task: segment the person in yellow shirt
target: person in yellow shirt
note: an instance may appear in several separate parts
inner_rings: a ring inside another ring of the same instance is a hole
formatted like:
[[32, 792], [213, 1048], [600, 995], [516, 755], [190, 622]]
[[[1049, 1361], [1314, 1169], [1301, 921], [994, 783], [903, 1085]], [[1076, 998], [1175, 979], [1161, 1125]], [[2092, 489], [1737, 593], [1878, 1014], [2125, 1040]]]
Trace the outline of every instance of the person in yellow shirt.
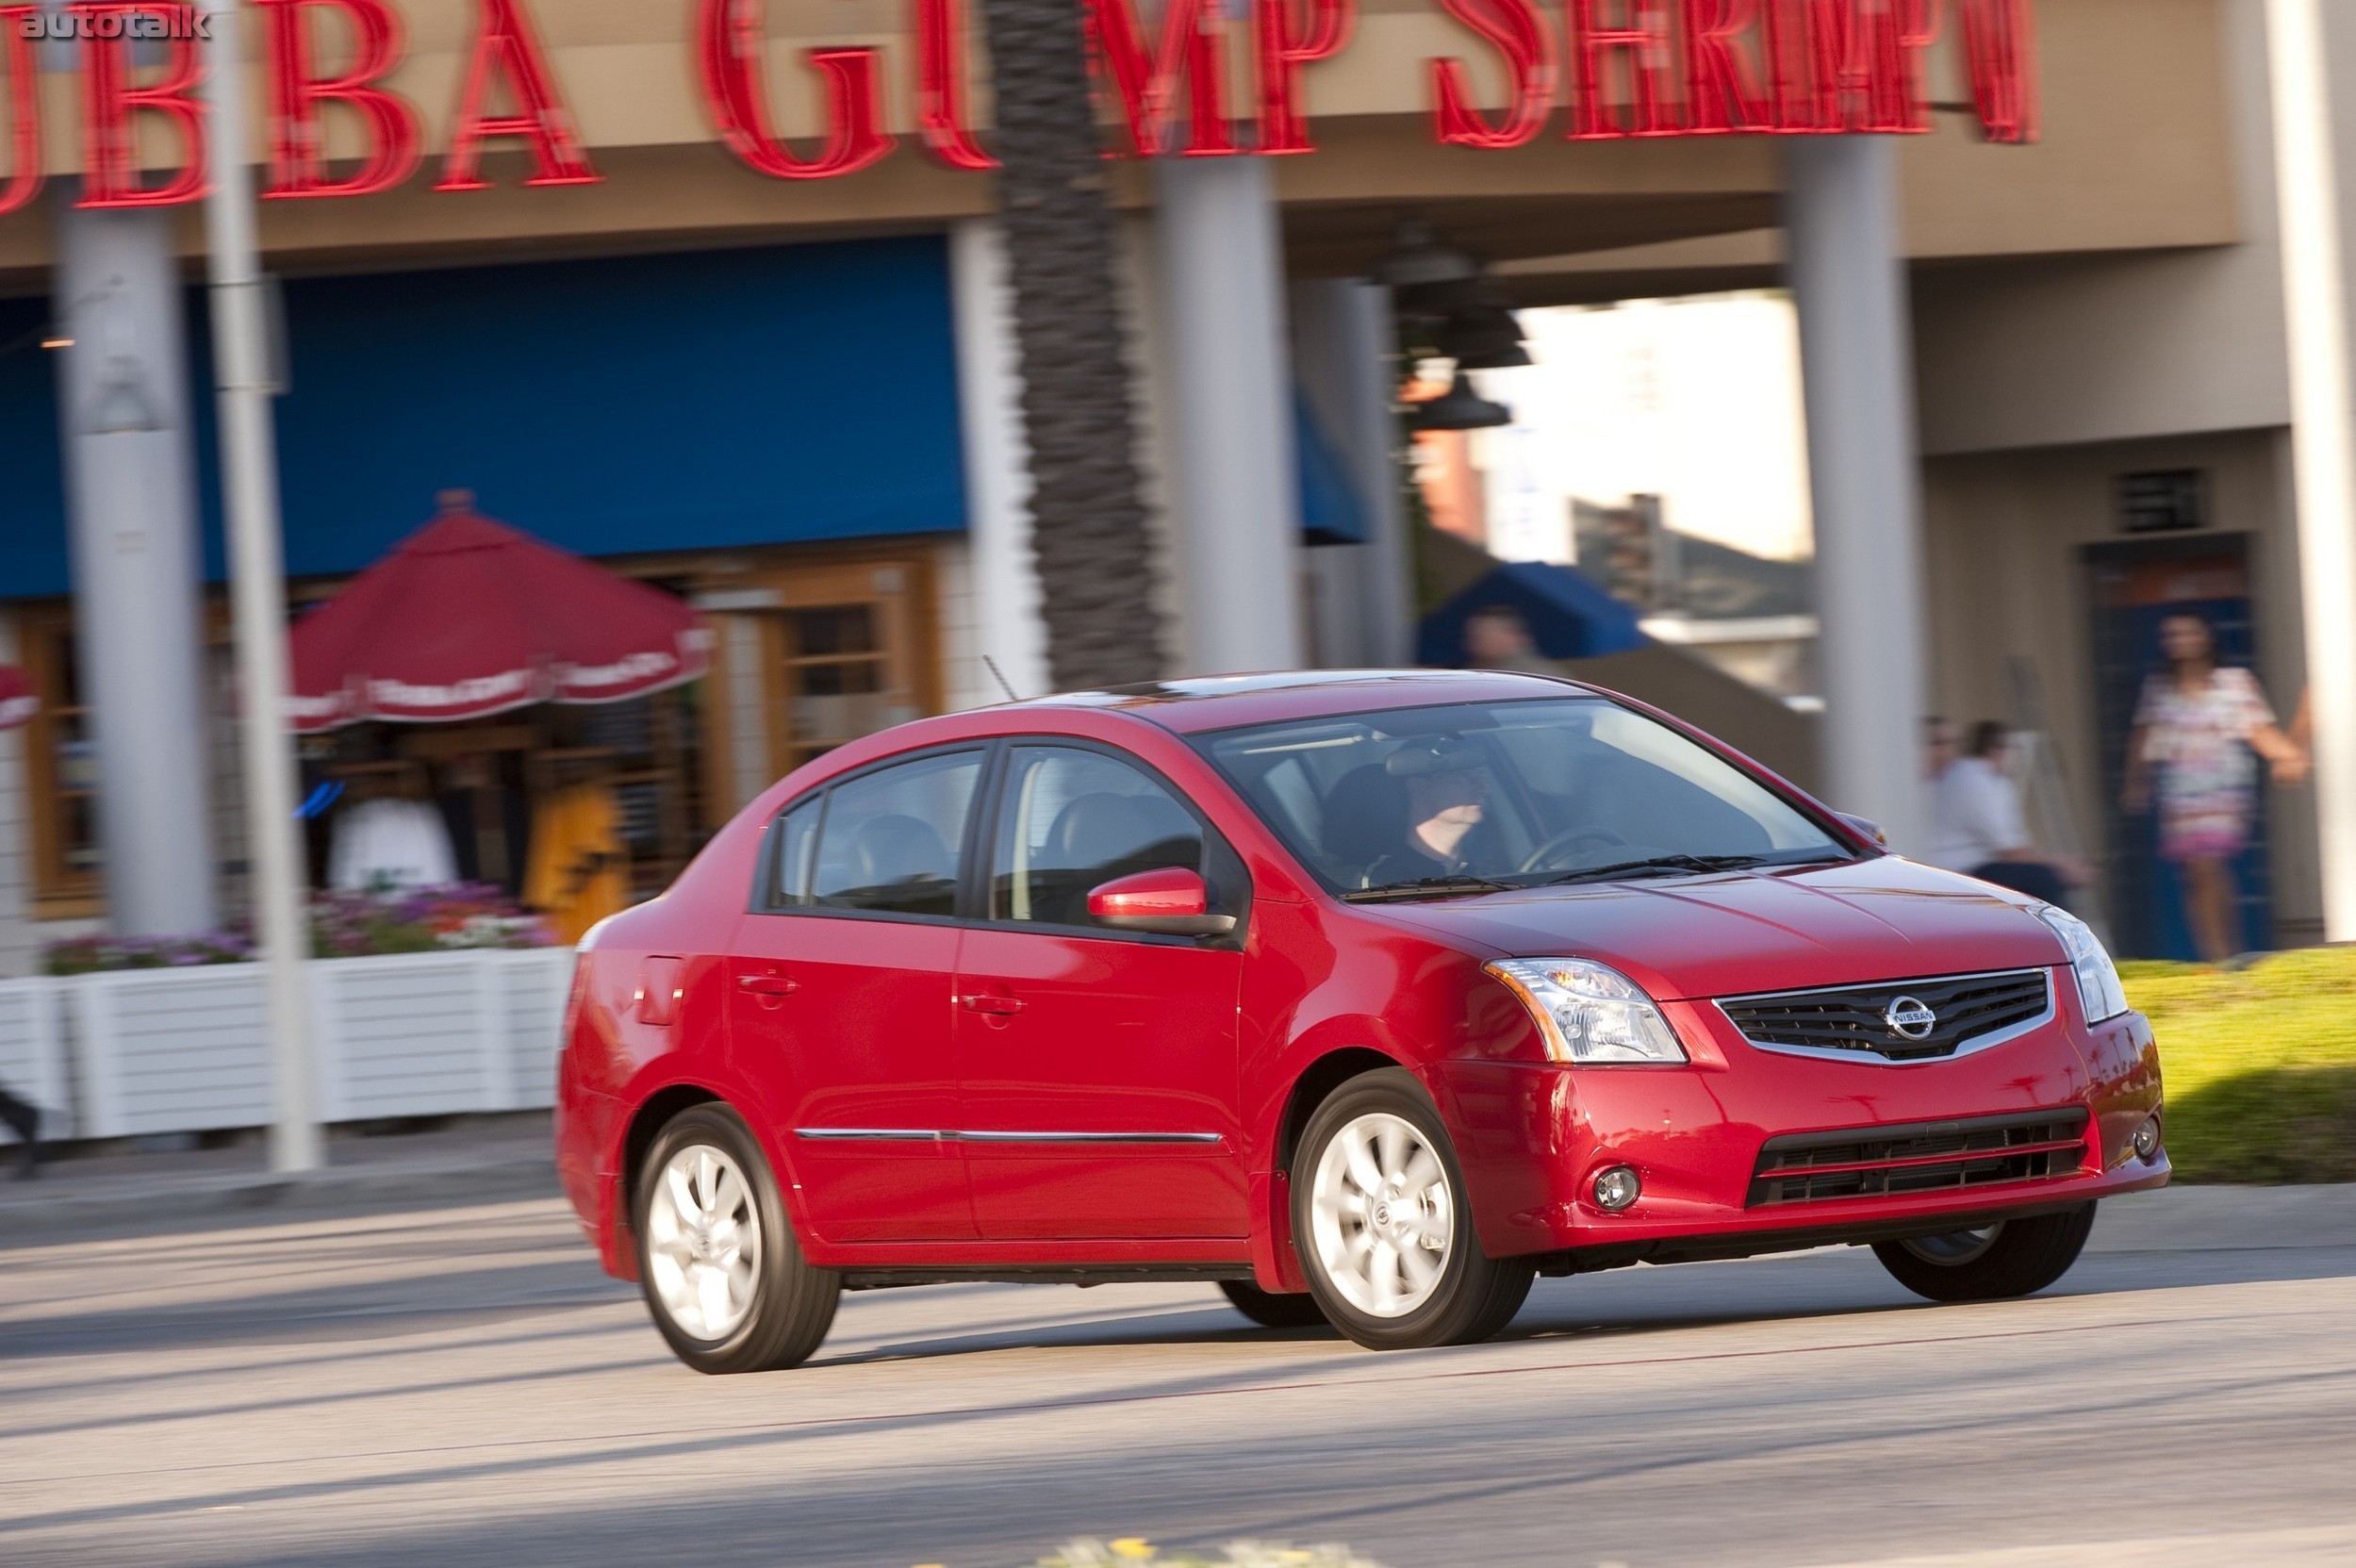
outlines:
[[522, 895], [524, 902], [546, 916], [552, 933], [567, 944], [575, 943], [599, 920], [625, 907], [630, 900], [627, 854], [620, 838], [618, 807], [609, 787], [581, 784], [545, 799], [535, 812]]

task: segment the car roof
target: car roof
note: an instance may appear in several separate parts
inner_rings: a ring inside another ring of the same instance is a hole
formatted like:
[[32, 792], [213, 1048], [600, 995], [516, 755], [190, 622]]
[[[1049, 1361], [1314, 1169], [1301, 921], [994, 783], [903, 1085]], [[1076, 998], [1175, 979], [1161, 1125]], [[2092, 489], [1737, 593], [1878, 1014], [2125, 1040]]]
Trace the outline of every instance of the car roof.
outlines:
[[1073, 707], [1123, 712], [1185, 735], [1256, 724], [1407, 707], [1590, 694], [1594, 689], [1564, 679], [1499, 671], [1417, 669], [1358, 669], [1296, 671], [1183, 678], [1056, 695], [1006, 705], [994, 711], [1005, 716], [1025, 709]]

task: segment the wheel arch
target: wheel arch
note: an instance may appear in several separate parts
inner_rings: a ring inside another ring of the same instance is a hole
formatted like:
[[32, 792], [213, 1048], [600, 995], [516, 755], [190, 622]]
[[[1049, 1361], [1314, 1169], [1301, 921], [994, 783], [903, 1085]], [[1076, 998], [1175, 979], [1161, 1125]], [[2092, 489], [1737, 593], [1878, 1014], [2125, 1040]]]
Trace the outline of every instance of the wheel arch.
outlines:
[[702, 1083], [674, 1082], [651, 1093], [633, 1112], [623, 1135], [616, 1175], [614, 1217], [615, 1256], [629, 1272], [625, 1277], [635, 1279], [637, 1266], [634, 1227], [635, 1193], [639, 1168], [662, 1128], [682, 1112], [702, 1103], [728, 1103], [723, 1096]]
[[1365, 1046], [1347, 1046], [1329, 1050], [1310, 1063], [1293, 1080], [1279, 1121], [1274, 1154], [1274, 1169], [1288, 1172], [1308, 1123], [1320, 1104], [1346, 1082], [1372, 1071], [1406, 1067], [1406, 1064], [1379, 1049]]

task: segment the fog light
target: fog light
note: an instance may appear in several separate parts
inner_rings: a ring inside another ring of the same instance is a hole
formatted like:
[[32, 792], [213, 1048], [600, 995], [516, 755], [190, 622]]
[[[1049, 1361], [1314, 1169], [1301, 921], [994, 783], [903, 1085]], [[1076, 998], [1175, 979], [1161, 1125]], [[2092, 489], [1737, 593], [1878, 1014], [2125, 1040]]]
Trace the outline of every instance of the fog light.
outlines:
[[1621, 1165], [1606, 1169], [1595, 1178], [1592, 1189], [1594, 1200], [1599, 1207], [1608, 1212], [1619, 1212], [1631, 1206], [1640, 1195], [1641, 1185], [1638, 1173], [1631, 1167]]
[[2145, 1163], [2150, 1164], [2156, 1158], [2161, 1147], [2161, 1128], [2158, 1116], [2151, 1116], [2142, 1123], [2133, 1136], [2132, 1145], [2134, 1154]]

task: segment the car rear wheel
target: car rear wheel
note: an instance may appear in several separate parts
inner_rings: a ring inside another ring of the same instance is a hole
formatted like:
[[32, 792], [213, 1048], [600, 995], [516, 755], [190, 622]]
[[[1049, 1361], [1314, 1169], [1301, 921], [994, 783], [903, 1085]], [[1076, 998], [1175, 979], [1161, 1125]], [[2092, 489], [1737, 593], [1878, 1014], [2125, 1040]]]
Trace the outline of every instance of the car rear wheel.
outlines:
[[1370, 1348], [1390, 1349], [1477, 1343], [1504, 1329], [1527, 1296], [1535, 1268], [1526, 1260], [1491, 1260], [1481, 1251], [1465, 1210], [1463, 1179], [1438, 1114], [1410, 1073], [1394, 1067], [1362, 1075], [1343, 1084], [1310, 1117], [1290, 1172], [1295, 1242], [1313, 1299], [1326, 1317], [1350, 1338]]
[[2066, 1213], [2000, 1222], [1979, 1229], [1874, 1245], [1873, 1251], [1891, 1275], [1909, 1290], [1935, 1301], [1956, 1302], [2005, 1299], [2029, 1295], [2054, 1283], [2074, 1264], [2091, 1231], [2096, 1205], [2089, 1203]]
[[766, 1162], [740, 1117], [720, 1104], [702, 1104], [683, 1112], [662, 1129], [641, 1165], [634, 1198], [642, 1290], [658, 1329], [683, 1362], [707, 1375], [751, 1372], [794, 1366], [814, 1353], [831, 1327], [839, 1296], [839, 1275], [809, 1264], [797, 1245]]
[[1328, 1326], [1328, 1321], [1312, 1295], [1271, 1293], [1242, 1281], [1222, 1280], [1219, 1287], [1233, 1307], [1252, 1322], [1274, 1329]]

